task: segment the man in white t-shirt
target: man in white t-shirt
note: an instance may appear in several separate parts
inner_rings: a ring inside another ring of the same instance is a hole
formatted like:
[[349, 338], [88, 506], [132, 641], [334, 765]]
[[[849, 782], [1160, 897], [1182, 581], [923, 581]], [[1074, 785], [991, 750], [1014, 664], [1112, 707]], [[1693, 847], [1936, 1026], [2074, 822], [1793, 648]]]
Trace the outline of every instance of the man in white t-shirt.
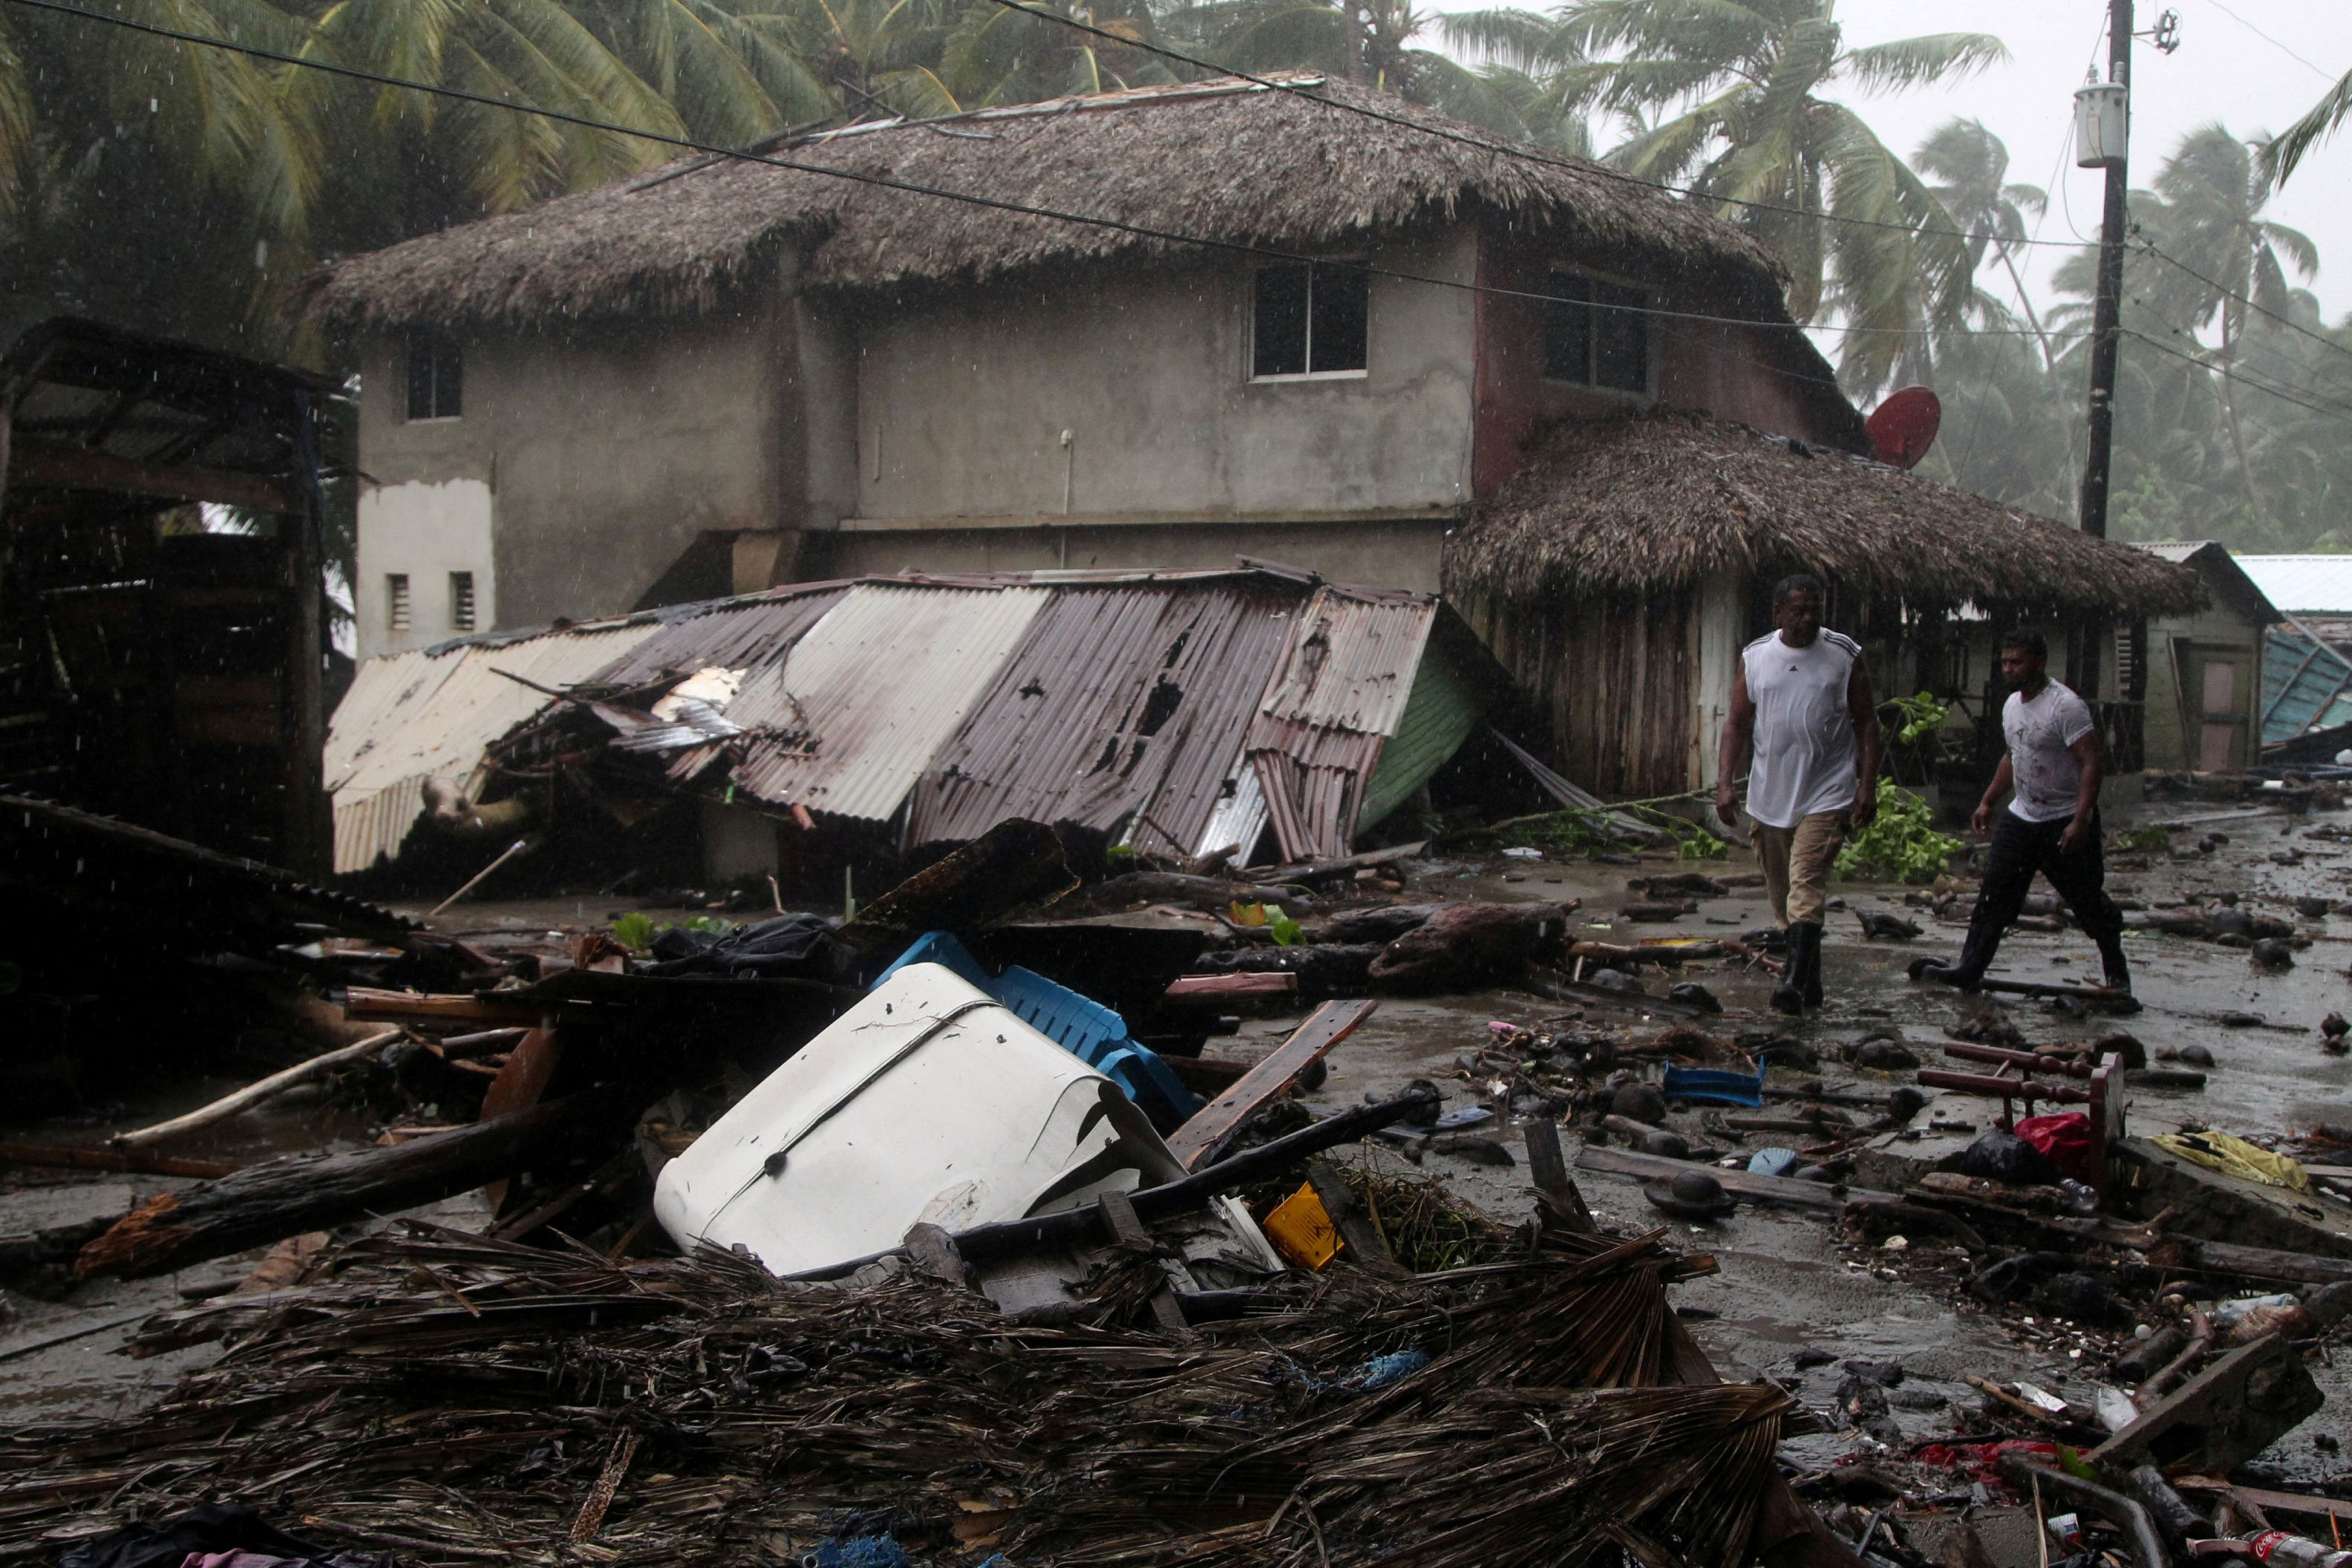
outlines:
[[1854, 640], [1821, 626], [1824, 585], [1811, 575], [1796, 574], [1775, 585], [1773, 609], [1777, 630], [1743, 649], [1720, 743], [1717, 809], [1727, 825], [1738, 822], [1734, 782], [1753, 742], [1747, 805], [1754, 841], [1776, 921], [1789, 936], [1788, 967], [1769, 1000], [1776, 1010], [1794, 1014], [1822, 1003], [1821, 947], [1827, 878], [1848, 826], [1865, 827], [1874, 814], [1880, 735], [1867, 672]]
[[[2014, 688], [2002, 714], [2007, 750], [1971, 821], [1974, 831], [1992, 833], [1982, 881], [1961, 956], [1957, 963], [1928, 964], [1922, 974], [1972, 991], [1979, 985], [2008, 926], [2018, 916], [2037, 870], [2047, 878], [2102, 954], [2105, 986], [2128, 993], [2131, 982], [2121, 942], [2122, 915], [2105, 890], [2102, 836], [2097, 806], [2105, 760], [2095, 719], [2084, 699], [2046, 674], [2047, 644], [2041, 632], [2022, 626], [2004, 636], [2000, 657], [2003, 674]], [[1995, 812], [2001, 796], [2015, 790], [2007, 810]]]

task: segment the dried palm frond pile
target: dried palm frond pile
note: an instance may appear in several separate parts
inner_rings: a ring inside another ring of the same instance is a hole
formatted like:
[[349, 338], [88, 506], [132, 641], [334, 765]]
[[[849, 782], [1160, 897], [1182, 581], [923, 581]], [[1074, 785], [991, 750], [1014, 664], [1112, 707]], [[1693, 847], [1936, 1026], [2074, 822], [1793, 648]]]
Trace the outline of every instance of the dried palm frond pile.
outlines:
[[1092, 1324], [1014, 1325], [977, 1295], [909, 1271], [849, 1289], [786, 1285], [724, 1257], [619, 1263], [417, 1227], [352, 1247], [335, 1282], [273, 1301], [192, 1311], [148, 1326], [145, 1349], [226, 1334], [231, 1348], [158, 1408], [114, 1427], [21, 1431], [0, 1442], [0, 1561], [51, 1560], [69, 1539], [214, 1498], [236, 1497], [282, 1524], [420, 1563], [798, 1561], [814, 1552], [970, 1565], [1003, 1552], [1011, 1563], [1417, 1564], [1444, 1568], [1583, 1562], [1622, 1547], [1654, 1568], [1731, 1568], [1745, 1556], [1787, 1404], [1776, 1390], [1748, 1385], [1671, 1386], [1667, 1283], [1709, 1266], [1641, 1238], [1548, 1235], [1481, 1266], [1398, 1280], [1338, 1269], [1278, 1299], [1272, 1310], [1177, 1340], [1127, 1324], [1108, 1302]]

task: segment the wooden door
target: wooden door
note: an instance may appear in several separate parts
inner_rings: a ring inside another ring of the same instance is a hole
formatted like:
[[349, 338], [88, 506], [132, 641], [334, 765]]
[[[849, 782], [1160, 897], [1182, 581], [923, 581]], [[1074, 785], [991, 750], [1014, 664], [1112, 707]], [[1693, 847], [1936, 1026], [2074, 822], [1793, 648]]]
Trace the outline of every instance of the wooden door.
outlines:
[[2202, 668], [2202, 712], [2199, 767], [2205, 772], [2225, 771], [2232, 766], [2232, 741], [2243, 716], [2236, 710], [2236, 661], [2208, 658]]

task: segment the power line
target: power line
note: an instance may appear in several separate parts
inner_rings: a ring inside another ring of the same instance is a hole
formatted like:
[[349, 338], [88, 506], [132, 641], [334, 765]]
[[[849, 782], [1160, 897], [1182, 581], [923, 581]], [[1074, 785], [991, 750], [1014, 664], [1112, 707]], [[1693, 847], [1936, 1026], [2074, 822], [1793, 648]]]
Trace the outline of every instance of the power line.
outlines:
[[[1243, 242], [1200, 236], [1094, 215], [1075, 213], [909, 182], [853, 169], [809, 163], [499, 98], [85, 9], [56, 0], [7, 0], [10, 4], [93, 21], [178, 42], [216, 48], [382, 86], [425, 93], [729, 159], [1114, 232], [1171, 245], [1185, 245], [1280, 261], [1339, 268], [1376, 277], [1541, 303], [1590, 303], [1528, 290], [1409, 272], [1365, 262], [1323, 258]], [[1643, 306], [1611, 305], [1602, 308], [1630, 314], [1716, 324], [1843, 333], [1910, 333], [1912, 328], [1823, 325], [1809, 329], [1786, 320], [1725, 316]], [[2021, 329], [1953, 329], [1947, 336], [2030, 336]], [[1835, 386], [1834, 379], [1767, 366], [1785, 377]]]
[[2221, 0], [2208, 0], [2216, 9], [2329, 82], [2336, 80], [2336, 76], [2315, 64], [2299, 52], [2240, 15]]
[[[1131, 38], [1069, 16], [1015, 0], [992, 0], [1003, 8], [1073, 28], [1118, 45], [1296, 96], [1315, 103], [1466, 146], [1495, 155], [1513, 158], [1586, 176], [1596, 175], [1661, 193], [1759, 211], [1781, 213], [1819, 221], [1966, 240], [1976, 237], [1958, 228], [1927, 228], [1887, 220], [1862, 218], [1778, 204], [1743, 199], [1648, 179], [1591, 161], [1577, 161], [1477, 137], [1370, 107], [1323, 97], [1297, 83], [1256, 75], [1146, 40]], [[2068, 242], [2027, 239], [2016, 243], [2063, 246]]]
[[[2179, 343], [2187, 344], [2193, 353], [2184, 355], [2201, 364], [2210, 363], [2204, 356], [2210, 352], [2192, 330], [2167, 321], [2156, 303], [2138, 295], [2129, 295], [2129, 302], [2143, 309], [2165, 322], [2165, 332]], [[2250, 373], [2240, 372], [2237, 376], [2247, 384], [2282, 395], [2293, 395], [2327, 400], [2336, 395], [2320, 387], [2302, 383], [2290, 382], [2280, 376], [2257, 382]]]
[[2352, 350], [2325, 336], [2314, 332], [2287, 318], [2267, 309], [2166, 253], [2153, 243], [2143, 238], [2140, 243], [2145, 251], [2210, 287], [2226, 298], [2334, 352], [2352, 357]]
[[2352, 406], [2314, 403], [2245, 374], [2217, 365], [2200, 357], [2186, 353], [2158, 339], [2134, 329], [2125, 328], [2122, 332], [2165, 354], [2226, 380], [2231, 381], [2315, 413], [2333, 417], [2352, 420]]

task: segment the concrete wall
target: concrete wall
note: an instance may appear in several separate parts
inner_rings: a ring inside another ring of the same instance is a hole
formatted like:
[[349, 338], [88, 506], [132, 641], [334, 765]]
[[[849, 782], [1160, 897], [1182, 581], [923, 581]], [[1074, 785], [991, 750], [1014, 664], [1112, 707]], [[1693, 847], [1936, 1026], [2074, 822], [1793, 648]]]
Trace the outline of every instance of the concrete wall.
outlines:
[[[1543, 376], [1544, 304], [1541, 299], [1491, 292], [1478, 296], [1475, 485], [1482, 495], [1525, 466], [1529, 439], [1561, 419], [1600, 417], [1654, 403], [1699, 410], [1771, 432], [1810, 440], [1828, 439], [1814, 411], [1819, 395], [1834, 390], [1811, 387], [1781, 366], [1769, 333], [1763, 329], [1655, 315], [1648, 319], [1652, 372], [1648, 394], [1637, 394], [1552, 382]], [[1482, 236], [1481, 279], [1492, 289], [1541, 296], [1554, 269], [1596, 277], [1645, 289], [1655, 310], [1725, 314], [1723, 300], [1678, 281], [1651, 275], [1641, 260], [1584, 250], [1556, 236], [1498, 227]]]
[[[829, 571], [1230, 563], [1236, 552], [1274, 556], [1349, 580], [1434, 587], [1436, 540], [1468, 495], [1473, 297], [1468, 291], [1377, 276], [1370, 280], [1368, 368], [1360, 375], [1255, 382], [1250, 376], [1252, 268], [1223, 265], [1137, 269], [865, 309], [856, 320], [856, 517], [831, 545]], [[1469, 282], [1475, 268], [1475, 234], [1464, 225], [1448, 233], [1373, 247], [1366, 258], [1383, 268]]]
[[370, 639], [369, 605], [382, 599], [383, 573], [411, 570], [419, 614], [446, 594], [437, 561], [460, 541], [474, 549], [487, 498], [492, 557], [478, 577], [483, 629], [626, 612], [702, 532], [798, 526], [805, 449], [795, 449], [798, 368], [789, 325], [766, 308], [753, 312], [579, 330], [566, 336], [474, 337], [465, 342], [463, 415], [454, 419], [405, 421], [402, 352], [389, 340], [363, 346], [360, 466], [371, 479], [360, 500], [362, 657], [386, 651], [389, 642]]
[[[363, 658], [434, 645], [465, 630], [455, 626], [449, 574], [467, 571], [474, 574], [476, 630], [494, 626], [497, 593], [491, 491], [483, 479], [464, 478], [365, 487], [359, 500], [355, 605], [357, 654]], [[390, 624], [390, 576], [397, 573], [407, 577], [409, 618], [406, 629], [395, 631]]]

